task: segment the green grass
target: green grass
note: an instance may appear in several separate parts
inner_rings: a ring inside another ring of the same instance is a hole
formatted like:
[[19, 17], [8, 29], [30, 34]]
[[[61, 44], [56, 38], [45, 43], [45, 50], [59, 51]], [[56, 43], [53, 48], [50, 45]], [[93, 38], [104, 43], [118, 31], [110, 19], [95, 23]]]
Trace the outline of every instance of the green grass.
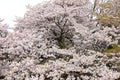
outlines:
[[120, 51], [120, 46], [116, 44], [113, 44], [112, 43], [111, 48], [109, 48], [103, 51], [103, 53], [119, 53]]

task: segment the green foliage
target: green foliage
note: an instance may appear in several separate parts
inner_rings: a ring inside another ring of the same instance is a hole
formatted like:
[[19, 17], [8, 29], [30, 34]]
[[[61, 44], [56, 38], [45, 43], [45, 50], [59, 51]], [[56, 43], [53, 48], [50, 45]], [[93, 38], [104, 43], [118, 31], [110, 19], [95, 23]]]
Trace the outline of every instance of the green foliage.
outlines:
[[105, 53], [119, 53], [120, 51], [120, 46], [116, 44], [112, 44], [112, 45], [102, 52]]
[[65, 71], [62, 75], [61, 73], [61, 78], [62, 78], [66, 80], [68, 76], [68, 75]]
[[63, 42], [59, 42], [59, 46], [61, 49], [65, 49], [68, 48], [68, 45]]

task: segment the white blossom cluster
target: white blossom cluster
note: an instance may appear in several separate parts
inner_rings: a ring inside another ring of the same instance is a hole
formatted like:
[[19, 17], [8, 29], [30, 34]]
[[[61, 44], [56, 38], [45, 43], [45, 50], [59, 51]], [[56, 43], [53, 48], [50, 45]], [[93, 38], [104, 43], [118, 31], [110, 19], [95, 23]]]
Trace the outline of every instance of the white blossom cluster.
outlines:
[[[48, 54], [41, 54], [45, 52], [45, 51], [40, 50], [40, 51], [41, 52], [36, 54], [40, 56], [36, 56], [35, 54], [31, 56], [23, 56], [23, 58], [22, 59], [18, 61], [17, 58], [11, 61], [2, 61], [2, 65], [3, 65], [1, 69], [2, 69], [1, 71], [2, 75], [4, 75], [6, 80], [23, 80], [21, 79], [30, 80], [68, 80], [89, 80], [113, 80], [119, 78], [120, 74], [119, 72], [119, 68], [116, 63], [120, 63], [119, 59], [119, 55], [117, 56], [115, 56], [109, 57], [101, 53], [93, 51], [89, 51], [83, 54], [80, 54], [76, 53], [75, 49], [73, 48], [66, 50], [67, 49], [62, 49], [62, 50], [55, 47], [54, 47], [52, 48], [51, 48], [47, 51], [46, 52]], [[20, 57], [23, 54], [19, 54]]]

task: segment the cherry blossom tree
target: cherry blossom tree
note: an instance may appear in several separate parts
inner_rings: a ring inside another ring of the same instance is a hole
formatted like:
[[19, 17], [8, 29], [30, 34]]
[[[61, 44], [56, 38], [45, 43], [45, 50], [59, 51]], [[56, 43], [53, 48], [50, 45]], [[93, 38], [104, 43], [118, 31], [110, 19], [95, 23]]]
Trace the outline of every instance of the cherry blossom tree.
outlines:
[[[42, 5], [39, 4], [30, 9], [25, 15], [26, 16], [22, 19], [18, 19], [17, 29], [18, 28], [23, 28], [31, 30], [33, 30], [29, 32], [34, 32], [33, 34], [39, 33], [39, 35], [43, 31], [46, 33], [45, 38], [49, 40], [48, 41], [55, 43], [61, 48], [66, 48], [74, 45], [73, 37], [74, 33], [74, 27], [79, 26], [81, 26], [78, 24], [82, 24], [83, 20], [84, 20], [83, 17], [86, 18], [88, 17], [89, 13], [87, 13], [88, 11], [89, 10], [87, 4], [88, 6], [89, 2], [88, 0], [82, 1], [83, 0], [77, 1], [70, 1], [64, 0], [58, 1], [60, 0], [56, 0], [51, 3], [46, 3]], [[77, 20], [80, 19], [82, 20]], [[84, 13], [85, 11], [86, 13]]]

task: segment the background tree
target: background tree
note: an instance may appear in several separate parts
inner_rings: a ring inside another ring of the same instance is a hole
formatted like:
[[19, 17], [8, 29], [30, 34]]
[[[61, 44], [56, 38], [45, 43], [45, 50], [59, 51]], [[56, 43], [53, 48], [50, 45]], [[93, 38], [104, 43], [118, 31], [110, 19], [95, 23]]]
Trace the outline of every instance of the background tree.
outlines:
[[102, 26], [109, 26], [109, 27], [113, 26], [118, 27], [120, 24], [120, 0], [95, 0], [94, 2], [93, 11], [92, 12], [94, 16], [94, 20], [98, 22], [96, 23], [99, 24]]

